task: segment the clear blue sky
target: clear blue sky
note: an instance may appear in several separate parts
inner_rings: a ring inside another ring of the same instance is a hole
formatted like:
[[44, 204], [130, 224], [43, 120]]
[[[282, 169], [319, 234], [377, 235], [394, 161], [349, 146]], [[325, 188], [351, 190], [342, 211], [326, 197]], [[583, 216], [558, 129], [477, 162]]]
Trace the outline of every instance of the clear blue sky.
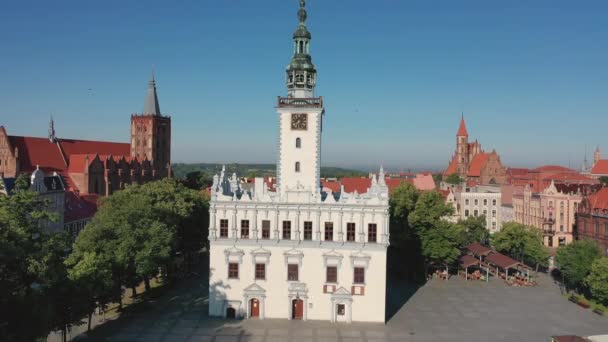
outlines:
[[[486, 150], [497, 149], [505, 163], [512, 166], [557, 163], [579, 167], [586, 145], [590, 154], [598, 143], [608, 155], [607, 127], [608, 121], [608, 5], [606, 1], [486, 1], [308, 0], [309, 28], [313, 36], [311, 49], [319, 74], [317, 94], [325, 97], [326, 115], [323, 137], [323, 164], [366, 167], [383, 163], [393, 168], [444, 168], [455, 147], [455, 136], [461, 111], [465, 114], [470, 135], [480, 140]], [[188, 162], [274, 162], [276, 153], [276, 96], [285, 94], [284, 70], [291, 57], [291, 35], [295, 28], [298, 0], [82, 1], [1, 1], [0, 5], [0, 123], [8, 127], [9, 134], [46, 136], [49, 114], [54, 114], [59, 137], [128, 141], [129, 115], [142, 110], [151, 67], [156, 72], [161, 110], [173, 117], [173, 160]]]

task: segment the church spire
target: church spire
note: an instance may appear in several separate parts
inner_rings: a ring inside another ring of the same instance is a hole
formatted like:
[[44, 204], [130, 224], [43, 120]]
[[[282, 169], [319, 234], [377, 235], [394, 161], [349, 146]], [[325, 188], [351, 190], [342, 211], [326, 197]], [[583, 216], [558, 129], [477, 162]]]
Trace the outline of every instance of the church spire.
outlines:
[[300, 0], [300, 7], [297, 13], [299, 23], [293, 35], [294, 43], [294, 52], [290, 63], [287, 68], [287, 80], [288, 94], [290, 97], [303, 98], [312, 98], [316, 80], [316, 69], [313, 63], [310, 54], [310, 45], [311, 35], [306, 26], [307, 12], [305, 8], [305, 0]]
[[55, 143], [56, 141], [54, 125], [54, 121], [52, 115], [51, 115], [49, 124], [48, 135], [49, 140], [51, 143]]
[[459, 128], [457, 134], [457, 136], [468, 136], [468, 132], [467, 131], [465, 122], [463, 112], [461, 115], [461, 119]]
[[154, 73], [152, 70], [151, 79], [149, 82], [145, 103], [144, 110], [144, 114], [150, 115], [161, 116], [156, 88], [155, 81]]

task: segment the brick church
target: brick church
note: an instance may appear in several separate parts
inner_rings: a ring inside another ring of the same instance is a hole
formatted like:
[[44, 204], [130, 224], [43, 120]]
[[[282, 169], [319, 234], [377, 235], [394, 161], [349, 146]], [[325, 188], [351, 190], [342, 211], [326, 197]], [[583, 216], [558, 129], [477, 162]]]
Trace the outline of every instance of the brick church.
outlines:
[[94, 214], [98, 197], [110, 195], [115, 191], [122, 189], [128, 184], [139, 184], [169, 176], [171, 172], [170, 150], [171, 146], [171, 117], [161, 115], [154, 76], [152, 76], [148, 88], [143, 113], [131, 115], [130, 143], [123, 143], [60, 138], [56, 135], [53, 119], [51, 118], [47, 137], [11, 136], [4, 126], [0, 126], [0, 178], [11, 178], [23, 173], [32, 174], [42, 172], [47, 175], [58, 175], [66, 192], [65, 224], [87, 220]]
[[488, 153], [483, 150], [480, 143], [476, 140], [473, 142], [469, 142], [469, 137], [464, 117], [461, 117], [460, 125], [457, 134], [457, 147], [453, 157], [443, 175], [444, 179], [450, 175], [457, 174], [470, 184], [481, 184], [485, 185], [492, 184], [506, 184], [506, 169], [502, 164], [499, 156], [495, 150]]

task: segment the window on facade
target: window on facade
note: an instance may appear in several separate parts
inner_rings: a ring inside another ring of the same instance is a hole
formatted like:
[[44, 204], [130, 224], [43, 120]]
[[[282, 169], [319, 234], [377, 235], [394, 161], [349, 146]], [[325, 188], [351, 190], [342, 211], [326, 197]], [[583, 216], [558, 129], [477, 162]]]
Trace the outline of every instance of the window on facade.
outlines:
[[465, 217], [468, 217], [469, 215], [469, 210], [467, 209], [465, 209]]
[[376, 243], [377, 241], [377, 225], [372, 223], [368, 225], [368, 242], [371, 243]]
[[337, 267], [335, 266], [327, 266], [326, 271], [326, 283], [337, 283]]
[[226, 219], [221, 219], [220, 222], [220, 237], [223, 238], [227, 238], [228, 236], [228, 220]]
[[333, 223], [331, 222], [325, 222], [324, 236], [324, 240], [327, 241], [333, 241]]
[[595, 225], [595, 234], [599, 234], [599, 226], [600, 228], [599, 222], [596, 222]]
[[484, 209], [482, 212], [483, 216], [487, 216], [487, 210]]
[[291, 221], [283, 221], [283, 235], [283, 239], [288, 240], [292, 239], [291, 238]]
[[270, 221], [268, 220], [263, 220], [262, 223], [262, 239], [269, 239], [270, 237]]
[[301, 138], [297, 137], [299, 138], [296, 138], [296, 148], [301, 148]]
[[362, 267], [355, 267], [354, 270], [354, 284], [364, 284], [365, 282], [365, 269]]
[[604, 234], [607, 235], [608, 235], [608, 223], [604, 223]]
[[356, 241], [355, 240], [355, 223], [347, 223], [347, 241], [352, 242]]
[[469, 205], [469, 199], [465, 199], [465, 205]]
[[495, 205], [497, 204], [497, 200], [495, 199], [492, 200], [492, 205], [496, 206]]
[[487, 205], [488, 203], [487, 199], [484, 199], [483, 201], [483, 205]]
[[563, 232], [564, 230], [564, 226], [562, 225], [560, 225], [560, 232]]
[[239, 275], [239, 264], [237, 263], [229, 263], [228, 272], [228, 278], [231, 279], [238, 279]]
[[296, 264], [288, 264], [288, 280], [291, 281], [297, 281], [299, 280], [298, 273], [298, 265]]
[[474, 216], [478, 216], [478, 211], [476, 208], [474, 211]]
[[312, 227], [313, 225], [311, 221], [305, 221], [304, 224], [304, 240], [312, 240]]
[[264, 280], [266, 279], [265, 274], [265, 267], [266, 265], [262, 263], [259, 263], [255, 265], [255, 279], [258, 280]]
[[492, 210], [492, 217], [496, 217], [496, 210]]
[[497, 225], [497, 223], [496, 222], [492, 222], [492, 229], [495, 230]]
[[295, 165], [295, 172], [298, 173], [300, 172], [300, 162], [296, 162]]
[[246, 239], [250, 238], [249, 237], [249, 220], [241, 220], [241, 238]]
[[474, 201], [474, 205], [478, 205], [478, 199], [475, 199]]

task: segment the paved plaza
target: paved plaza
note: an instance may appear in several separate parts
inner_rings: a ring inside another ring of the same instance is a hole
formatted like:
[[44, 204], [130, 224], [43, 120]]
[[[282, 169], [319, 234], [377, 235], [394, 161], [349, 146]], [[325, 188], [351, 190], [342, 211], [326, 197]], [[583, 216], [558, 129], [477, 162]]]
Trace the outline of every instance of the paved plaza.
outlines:
[[207, 317], [207, 284], [197, 278], [172, 290], [168, 295], [151, 304], [141, 314], [133, 314], [99, 326], [87, 340], [98, 341], [212, 341], [216, 342], [243, 341], [341, 341], [345, 342], [368, 341], [548, 341], [549, 336], [559, 334], [595, 335], [608, 333], [608, 318], [598, 316], [571, 303], [560, 295], [560, 290], [549, 277], [540, 276], [540, 286], [529, 288], [512, 288], [495, 279], [488, 283], [468, 282], [455, 278], [448, 281], [433, 280], [417, 289], [401, 285], [391, 289], [390, 300], [394, 304], [388, 324], [334, 324], [316, 321], [258, 320], [240, 321], [229, 321]]

